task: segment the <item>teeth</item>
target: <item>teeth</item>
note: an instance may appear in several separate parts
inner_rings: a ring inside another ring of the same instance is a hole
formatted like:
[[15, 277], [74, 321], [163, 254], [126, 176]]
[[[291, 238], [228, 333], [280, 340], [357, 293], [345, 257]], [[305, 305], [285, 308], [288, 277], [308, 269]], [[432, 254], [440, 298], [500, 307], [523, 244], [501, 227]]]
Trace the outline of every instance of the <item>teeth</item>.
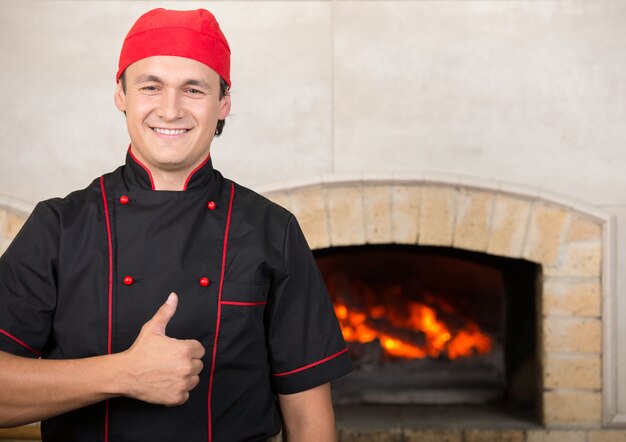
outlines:
[[154, 131], [161, 134], [168, 135], [178, 135], [183, 133], [187, 131], [187, 129], [171, 129], [157, 128], [153, 128]]

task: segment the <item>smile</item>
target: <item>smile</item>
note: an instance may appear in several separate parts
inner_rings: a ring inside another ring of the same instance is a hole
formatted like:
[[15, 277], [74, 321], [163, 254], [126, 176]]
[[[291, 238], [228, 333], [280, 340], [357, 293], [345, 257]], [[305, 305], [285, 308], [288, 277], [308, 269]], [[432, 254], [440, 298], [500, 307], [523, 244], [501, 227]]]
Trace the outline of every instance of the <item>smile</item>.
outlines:
[[163, 135], [170, 135], [168, 136], [176, 135], [180, 135], [190, 130], [188, 129], [169, 129], [153, 127], [152, 130], [157, 133]]

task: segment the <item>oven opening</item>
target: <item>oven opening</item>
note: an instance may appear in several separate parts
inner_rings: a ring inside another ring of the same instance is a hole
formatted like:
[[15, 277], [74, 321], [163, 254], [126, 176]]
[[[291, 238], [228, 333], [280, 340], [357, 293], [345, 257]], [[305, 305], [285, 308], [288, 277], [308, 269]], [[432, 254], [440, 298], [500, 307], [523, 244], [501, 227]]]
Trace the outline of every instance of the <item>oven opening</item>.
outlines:
[[540, 267], [531, 262], [448, 248], [393, 245], [368, 245], [332, 248], [315, 251], [315, 256], [330, 293], [355, 369], [353, 373], [335, 382], [333, 386], [334, 405], [400, 405], [467, 406], [504, 405], [527, 409], [537, 409], [540, 388], [537, 352], [537, 307]]

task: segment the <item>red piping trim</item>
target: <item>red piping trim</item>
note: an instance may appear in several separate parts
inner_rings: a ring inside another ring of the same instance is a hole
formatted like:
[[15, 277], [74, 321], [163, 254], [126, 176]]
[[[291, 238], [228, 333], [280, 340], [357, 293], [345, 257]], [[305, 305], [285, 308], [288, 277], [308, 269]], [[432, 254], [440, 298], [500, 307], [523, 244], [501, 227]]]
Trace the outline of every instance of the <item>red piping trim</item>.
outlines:
[[145, 170], [149, 177], [150, 182], [151, 186], [151, 190], [155, 190], [155, 186], [154, 182], [153, 177], [149, 169], [140, 161], [137, 158], [133, 153], [131, 147], [130, 145], [128, 151], [132, 159]]
[[191, 172], [187, 178], [184, 184], [183, 190], [187, 190], [187, 189], [189, 182], [194, 174], [199, 170], [209, 161], [210, 157], [210, 152], [209, 154], [205, 160], [193, 170]]
[[112, 242], [111, 225], [109, 215], [109, 211], [106, 192], [104, 184], [104, 177], [100, 177], [100, 183], [104, 209], [107, 234], [108, 253], [109, 257], [108, 262], [109, 266], [108, 279], [108, 322], [107, 345], [107, 350], [108, 354], [112, 354], [112, 312], [113, 278], [113, 249]]
[[222, 295], [225, 271], [227, 246], [234, 196], [234, 183], [231, 182], [231, 190], [224, 236], [220, 281], [218, 293], [218, 299], [216, 325], [210, 375], [208, 390], [208, 441], [212, 442], [212, 419], [211, 406], [213, 379], [215, 370], [217, 349], [221, 315]]
[[[105, 216], [105, 221], [107, 234], [108, 254], [109, 259], [108, 260], [109, 269], [108, 276], [108, 311], [107, 350], [108, 354], [112, 354], [112, 313], [113, 291], [113, 250], [111, 228], [107, 198], [104, 182], [104, 177], [100, 176], [100, 182], [101, 192], [102, 196]], [[106, 401], [105, 416], [105, 427], [104, 442], [108, 442], [109, 418], [109, 400]]]
[[344, 353], [348, 352], [348, 348], [346, 348], [330, 356], [302, 367], [286, 372], [279, 373], [275, 373], [272, 375], [277, 377], [290, 375], [299, 372], [304, 371], [315, 366], [322, 364], [339, 356]]
[[39, 357], [41, 356], [40, 352], [35, 349], [16, 337], [9, 333], [1, 329], [0, 328], [0, 333], [4, 334], [6, 336], [10, 339], [14, 341], [25, 348], [30, 351], [34, 354]]
[[246, 302], [226, 301], [221, 301], [221, 304], [224, 305], [245, 306], [258, 306], [267, 304], [267, 302], [266, 301], [258, 302]]

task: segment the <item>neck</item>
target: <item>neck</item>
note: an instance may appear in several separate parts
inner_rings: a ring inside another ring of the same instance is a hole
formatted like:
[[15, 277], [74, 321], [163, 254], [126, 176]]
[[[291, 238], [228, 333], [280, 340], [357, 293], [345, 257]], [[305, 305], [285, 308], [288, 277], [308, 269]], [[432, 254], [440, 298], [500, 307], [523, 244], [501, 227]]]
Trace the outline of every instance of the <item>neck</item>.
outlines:
[[150, 185], [153, 190], [178, 191], [182, 191], [186, 190], [192, 177], [202, 167], [210, 160], [209, 154], [201, 161], [188, 168], [175, 170], [166, 170], [155, 167], [151, 169], [145, 163], [140, 156], [135, 154], [130, 145], [128, 152], [134, 163], [144, 169], [150, 180]]
[[159, 171], [153, 171], [152, 174], [153, 177], [155, 190], [178, 191], [185, 190], [187, 179], [193, 169], [186, 171], [169, 172]]

